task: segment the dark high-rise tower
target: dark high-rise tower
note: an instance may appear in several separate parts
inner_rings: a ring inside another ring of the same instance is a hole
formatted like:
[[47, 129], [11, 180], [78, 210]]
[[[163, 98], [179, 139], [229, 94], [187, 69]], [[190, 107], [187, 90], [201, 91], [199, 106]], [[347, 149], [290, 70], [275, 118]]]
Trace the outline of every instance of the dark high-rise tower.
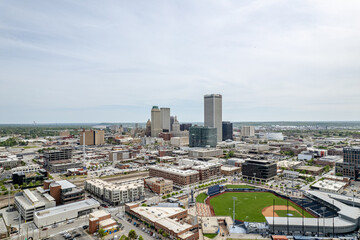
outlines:
[[233, 124], [231, 122], [227, 121], [223, 121], [222, 124], [222, 139], [223, 141], [231, 139], [230, 140], [234, 139], [233, 138]]

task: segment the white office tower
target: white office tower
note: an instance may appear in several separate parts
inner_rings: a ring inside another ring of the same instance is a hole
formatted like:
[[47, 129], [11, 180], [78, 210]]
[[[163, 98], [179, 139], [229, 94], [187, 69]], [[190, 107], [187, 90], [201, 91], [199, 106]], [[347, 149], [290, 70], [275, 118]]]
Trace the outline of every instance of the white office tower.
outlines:
[[222, 95], [218, 94], [210, 94], [204, 96], [204, 124], [206, 127], [210, 127], [217, 128], [217, 141], [221, 141], [222, 139]]
[[151, 137], [158, 137], [161, 132], [162, 132], [161, 123], [161, 113], [158, 107], [159, 106], [153, 106], [151, 112]]
[[254, 137], [255, 135], [255, 127], [253, 126], [242, 126], [241, 129], [241, 136], [248, 137]]
[[162, 130], [165, 132], [170, 132], [171, 128], [170, 123], [170, 108], [160, 108], [161, 116], [161, 120]]

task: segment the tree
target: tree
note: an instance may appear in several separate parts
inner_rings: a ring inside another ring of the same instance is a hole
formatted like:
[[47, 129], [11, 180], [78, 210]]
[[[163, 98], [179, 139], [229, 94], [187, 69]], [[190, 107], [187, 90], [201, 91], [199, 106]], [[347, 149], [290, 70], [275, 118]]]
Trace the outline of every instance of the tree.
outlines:
[[144, 240], [142, 236], [140, 235], [138, 239], [140, 240]]
[[129, 239], [136, 239], [137, 237], [137, 233], [136, 235], [135, 229], [134, 231], [133, 229], [129, 231], [128, 236]]
[[102, 237], [104, 237], [106, 234], [104, 229], [100, 228], [98, 231], [99, 235]]
[[148, 204], [144, 203], [140, 206], [146, 207], [147, 205]]

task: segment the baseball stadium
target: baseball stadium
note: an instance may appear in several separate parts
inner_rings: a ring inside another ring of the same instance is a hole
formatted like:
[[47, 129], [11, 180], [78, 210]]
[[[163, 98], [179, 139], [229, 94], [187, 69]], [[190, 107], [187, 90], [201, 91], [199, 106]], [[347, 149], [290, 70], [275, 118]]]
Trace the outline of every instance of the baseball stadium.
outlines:
[[[360, 202], [356, 204], [346, 199], [341, 195], [333, 194], [310, 190], [304, 191], [302, 198], [294, 198], [282, 195], [276, 192], [271, 190], [244, 185], [229, 185], [225, 186], [217, 185], [209, 188], [207, 193], [202, 193], [197, 196], [197, 209], [199, 216], [229, 216], [234, 218], [236, 224], [246, 226], [261, 226], [269, 232], [274, 233], [302, 234], [335, 236], [337, 234], [342, 234], [354, 232], [359, 228], [360, 218]], [[247, 229], [248, 232], [253, 230]]]

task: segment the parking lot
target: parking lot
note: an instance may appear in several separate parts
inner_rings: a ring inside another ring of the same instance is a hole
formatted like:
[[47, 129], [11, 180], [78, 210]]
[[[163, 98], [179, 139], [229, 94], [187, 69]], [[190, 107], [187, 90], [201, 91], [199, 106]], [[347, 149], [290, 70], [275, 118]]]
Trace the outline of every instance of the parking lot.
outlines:
[[49, 238], [49, 239], [54, 240], [61, 240], [70, 239], [75, 240], [73, 239], [80, 240], [87, 240], [94, 237], [91, 236], [87, 233], [82, 228], [79, 228], [69, 231], [62, 232], [56, 235]]
[[127, 235], [130, 230], [134, 229], [136, 233], [139, 237], [141, 235], [144, 239], [145, 240], [152, 240], [156, 239], [160, 239], [164, 238], [157, 233], [156, 233], [154, 229], [149, 228], [142, 223], [138, 221], [134, 220], [127, 216], [126, 216], [123, 218], [118, 218], [119, 214], [116, 218], [122, 225], [124, 227], [122, 233], [122, 234]]

